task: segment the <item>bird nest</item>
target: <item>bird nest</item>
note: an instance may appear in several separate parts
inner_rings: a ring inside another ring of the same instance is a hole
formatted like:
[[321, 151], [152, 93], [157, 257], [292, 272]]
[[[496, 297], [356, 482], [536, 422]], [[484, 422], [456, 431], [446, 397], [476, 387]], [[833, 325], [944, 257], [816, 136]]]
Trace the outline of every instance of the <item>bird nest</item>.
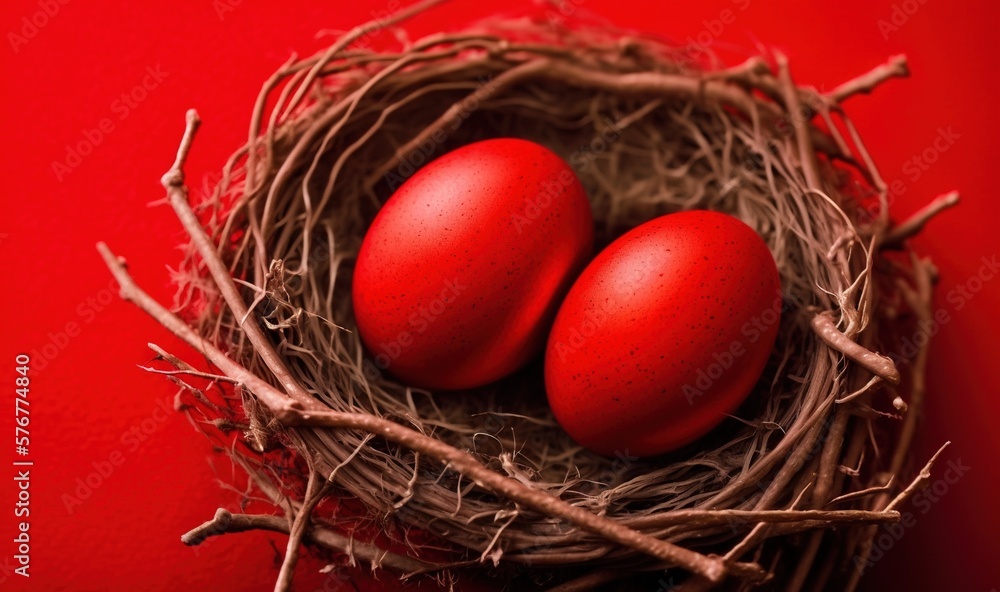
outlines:
[[[191, 545], [218, 534], [258, 528], [290, 533], [277, 588], [288, 588], [301, 544], [329, 550], [331, 560], [364, 561], [408, 579], [431, 576], [453, 584], [470, 571], [497, 571], [526, 588], [584, 590], [638, 577], [700, 590], [715, 587], [857, 585], [879, 524], [899, 521], [898, 506], [928, 477], [925, 469], [909, 484], [908, 453], [923, 400], [926, 338], [911, 352], [899, 347], [929, 315], [934, 269], [904, 242], [931, 216], [957, 199], [948, 194], [901, 225], [890, 220], [886, 187], [842, 103], [908, 71], [899, 57], [826, 93], [793, 83], [784, 55], [757, 56], [727, 68], [704, 51], [614, 29], [531, 18], [500, 20], [411, 42], [404, 36], [378, 37], [427, 4], [354, 29], [316, 56], [290, 61], [265, 82], [250, 124], [249, 141], [226, 163], [216, 192], [190, 203], [182, 169], [199, 121], [192, 110], [176, 161], [162, 183], [192, 242], [181, 270], [176, 314], [157, 304], [130, 280], [122, 261], [100, 247], [127, 297], [203, 354], [210, 367], [200, 370], [155, 346], [160, 371], [182, 386], [178, 404], [250, 477], [239, 508], [224, 510], [183, 537]], [[367, 227], [395, 187], [435, 155], [492, 136], [528, 138], [557, 152], [575, 169], [591, 201], [598, 247], [658, 215], [693, 209], [721, 210], [756, 229], [773, 253], [781, 277], [780, 332], [769, 365], [745, 404], [712, 433], [684, 449], [654, 458], [602, 457], [580, 447], [561, 430], [547, 406], [539, 362], [471, 394], [427, 392], [398, 381], [362, 348], [351, 313], [351, 271]], [[247, 500], [269, 499], [285, 516], [242, 512]]]

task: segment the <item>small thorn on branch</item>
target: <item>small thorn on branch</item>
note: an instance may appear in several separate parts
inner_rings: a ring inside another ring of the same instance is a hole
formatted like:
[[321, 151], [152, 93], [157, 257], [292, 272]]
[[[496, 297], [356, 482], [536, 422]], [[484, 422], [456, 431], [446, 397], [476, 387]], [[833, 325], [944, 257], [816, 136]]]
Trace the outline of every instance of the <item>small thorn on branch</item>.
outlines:
[[873, 352], [853, 341], [837, 328], [831, 313], [823, 312], [814, 316], [811, 323], [813, 329], [818, 336], [829, 346], [857, 363], [873, 374], [893, 384], [898, 384], [900, 380], [900, 373], [891, 359]]
[[920, 232], [928, 221], [945, 210], [960, 204], [960, 196], [958, 191], [952, 191], [938, 197], [916, 212], [910, 217], [890, 230], [881, 243], [881, 248], [888, 249], [900, 248], [904, 240], [913, 236]]

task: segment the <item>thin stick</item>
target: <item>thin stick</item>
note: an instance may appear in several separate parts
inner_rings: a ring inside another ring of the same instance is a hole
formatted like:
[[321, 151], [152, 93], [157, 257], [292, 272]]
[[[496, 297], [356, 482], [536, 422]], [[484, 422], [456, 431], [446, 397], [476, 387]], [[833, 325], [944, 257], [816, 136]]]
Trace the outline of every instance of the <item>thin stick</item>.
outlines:
[[320, 408], [319, 404], [293, 379], [284, 362], [271, 345], [256, 321], [256, 317], [252, 317], [229, 272], [218, 256], [215, 246], [205, 231], [187, 201], [187, 190], [182, 169], [195, 134], [200, 124], [200, 120], [196, 111], [192, 109], [187, 112], [185, 132], [173, 167], [163, 176], [162, 183], [168, 195], [168, 199], [185, 229], [191, 238], [226, 302], [257, 353], [292, 398], [306, 408]]
[[828, 502], [827, 505], [832, 505], [861, 498], [876, 493], [889, 492], [894, 484], [895, 479], [893, 475], [885, 485], [872, 487], [857, 491], [844, 494], [833, 499]]
[[275, 592], [286, 592], [291, 589], [294, 572], [298, 559], [303, 537], [310, 522], [311, 513], [321, 498], [318, 482], [317, 471], [310, 468], [308, 481], [303, 503], [298, 512], [295, 516], [291, 526], [286, 547], [286, 554], [281, 566], [274, 588]]
[[[443, 565], [432, 564], [412, 557], [387, 551], [371, 544], [352, 540], [334, 531], [318, 526], [313, 526], [303, 534], [305, 539], [339, 552], [349, 553], [375, 567], [380, 565], [402, 574], [433, 571], [443, 569]], [[267, 515], [233, 514], [220, 507], [212, 519], [182, 535], [181, 540], [185, 545], [196, 546], [211, 537], [256, 530], [261, 530], [288, 534], [290, 529], [287, 520], [280, 516]]]
[[272, 386], [230, 358], [223, 352], [198, 334], [182, 320], [137, 287], [126, 269], [124, 260], [115, 256], [105, 243], [97, 243], [97, 249], [119, 284], [121, 298], [136, 305], [155, 319], [168, 330], [186, 342], [203, 355], [227, 376], [242, 385], [264, 402], [280, 422], [283, 418], [289, 421], [298, 416], [291, 414], [292, 410], [300, 410], [301, 406], [280, 393]]
[[937, 197], [906, 220], [892, 228], [886, 235], [880, 244], [881, 248], [891, 249], [902, 247], [903, 241], [921, 232], [927, 222], [942, 212], [959, 204], [960, 196], [958, 191], [952, 191]]
[[908, 487], [895, 498], [886, 506], [885, 511], [894, 511], [911, 496], [920, 487], [930, 479], [931, 475], [931, 468], [941, 454], [951, 443], [948, 441], [938, 449], [938, 451], [931, 457]]
[[749, 510], [720, 509], [716, 510], [679, 510], [660, 514], [643, 523], [644, 527], [654, 524], [658, 527], [674, 525], [682, 525], [694, 527], [722, 525], [729, 525], [733, 523], [780, 523], [814, 521], [826, 521], [831, 523], [846, 522], [861, 522], [884, 523], [898, 521], [900, 515], [878, 511], [846, 510], [842, 511], [820, 510], [811, 509], [807, 510], [788, 509], [784, 510]]
[[894, 384], [898, 384], [900, 380], [900, 374], [892, 360], [873, 352], [853, 341], [837, 329], [831, 313], [823, 312], [814, 316], [811, 323], [813, 330], [827, 345], [854, 361], [870, 372]]
[[820, 176], [816, 159], [816, 153], [811, 133], [812, 127], [808, 125], [807, 113], [803, 112], [800, 99], [799, 91], [792, 81], [787, 58], [782, 53], [778, 52], [776, 58], [779, 68], [779, 81], [783, 90], [788, 116], [791, 120], [795, 131], [797, 147], [808, 187], [816, 192], [822, 189]]
[[853, 392], [843, 397], [836, 400], [836, 404], [845, 404], [869, 392], [868, 391], [882, 380], [881, 375], [874, 375], [865, 385]]
[[909, 76], [910, 72], [906, 56], [902, 55], [891, 56], [887, 62], [876, 67], [870, 71], [840, 85], [826, 96], [837, 103], [841, 103], [848, 98], [858, 94], [869, 94], [877, 87], [886, 81], [893, 78], [904, 78]]

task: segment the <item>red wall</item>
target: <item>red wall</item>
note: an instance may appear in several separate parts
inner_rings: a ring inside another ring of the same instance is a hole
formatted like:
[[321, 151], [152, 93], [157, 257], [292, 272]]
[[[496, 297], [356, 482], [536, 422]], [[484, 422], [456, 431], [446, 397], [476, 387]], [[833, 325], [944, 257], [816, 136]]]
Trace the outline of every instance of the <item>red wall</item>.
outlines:
[[[129, 258], [136, 278], [158, 298], [170, 299], [168, 264], [177, 261], [181, 230], [168, 208], [146, 206], [162, 196], [158, 178], [171, 163], [186, 107], [197, 107], [205, 122], [191, 158], [189, 178], [196, 181], [217, 168], [245, 136], [250, 109], [261, 82], [294, 51], [306, 55], [330, 40], [314, 38], [318, 30], [343, 30], [395, 5], [395, 0], [327, 3], [293, 0], [271, 3], [224, 0], [152, 4], [115, 1], [15, 0], [0, 8], [0, 54], [4, 85], [0, 124], [6, 144], [0, 162], [3, 212], [0, 233], [4, 287], [0, 377], [13, 384], [15, 353], [26, 351], [54, 354], [42, 371], [38, 357], [31, 387], [31, 587], [3, 561], [14, 554], [12, 385], [0, 404], [1, 465], [0, 580], [5, 590], [258, 590], [272, 587], [277, 557], [268, 540], [283, 549], [284, 537], [253, 534], [225, 537], [196, 552], [179, 544], [178, 535], [235, 499], [216, 485], [210, 461], [220, 461], [180, 415], [159, 411], [173, 393], [165, 381], [135, 368], [150, 358], [147, 340], [182, 354], [188, 351], [137, 310], [111, 297], [109, 277], [92, 246], [101, 239]], [[1000, 220], [995, 185], [998, 127], [995, 112], [998, 15], [993, 3], [932, 0], [852, 0], [835, 3], [751, 0], [716, 0], [694, 3], [569, 0], [620, 25], [650, 30], [681, 39], [700, 34], [718, 46], [761, 43], [785, 50], [799, 79], [827, 89], [901, 51], [908, 54], [915, 76], [850, 102], [850, 109], [887, 178], [906, 187], [895, 203], [898, 216], [908, 214], [942, 191], [961, 188], [965, 204], [936, 221], [916, 243], [940, 265], [940, 306], [950, 314], [933, 347], [927, 424], [918, 449], [923, 459], [945, 438], [954, 442], [943, 458], [971, 467], [933, 503], [911, 509], [916, 519], [876, 564], [867, 588], [960, 589], [986, 592], [1000, 585], [995, 555], [998, 529], [995, 416], [1000, 409], [996, 363], [1000, 282], [987, 281], [979, 292], [962, 295], [956, 290], [975, 287], [982, 260], [998, 254], [995, 226]], [[474, 2], [461, 2], [414, 21], [413, 30], [420, 35], [486, 12]], [[338, 582], [315, 575], [319, 562], [303, 562], [299, 590], [337, 589]], [[955, 138], [924, 170], [911, 160], [932, 146], [942, 127]], [[94, 144], [93, 152], [67, 164], [67, 146]], [[362, 589], [381, 589], [362, 573], [353, 574]], [[724, 8], [734, 11], [732, 22], [720, 26]], [[513, 0], [504, 6], [527, 6], [529, 0]], [[76, 489], [90, 477], [92, 491]], [[67, 495], [80, 499], [67, 511]]]

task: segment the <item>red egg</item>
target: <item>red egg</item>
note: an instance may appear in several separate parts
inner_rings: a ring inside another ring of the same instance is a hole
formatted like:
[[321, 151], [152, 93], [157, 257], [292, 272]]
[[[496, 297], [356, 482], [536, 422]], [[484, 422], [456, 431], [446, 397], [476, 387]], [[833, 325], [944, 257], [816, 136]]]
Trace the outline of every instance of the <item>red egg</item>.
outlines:
[[593, 225], [590, 207], [578, 178], [563, 160], [542, 145], [519, 139], [494, 139], [469, 144], [432, 161], [407, 180], [384, 205], [365, 236], [357, 258], [352, 287], [355, 318], [362, 339], [376, 364], [412, 386], [442, 389], [464, 389], [486, 384], [513, 372], [542, 348], [560, 299], [592, 253]]
[[569, 291], [556, 317], [546, 349], [545, 380], [549, 402], [560, 425], [580, 444], [600, 454], [654, 455], [673, 450], [707, 433], [745, 400], [763, 371], [778, 333], [781, 305], [779, 274], [769, 249], [755, 231], [736, 218], [716, 212], [692, 211], [660, 217], [631, 230], [602, 251], [585, 269]]

